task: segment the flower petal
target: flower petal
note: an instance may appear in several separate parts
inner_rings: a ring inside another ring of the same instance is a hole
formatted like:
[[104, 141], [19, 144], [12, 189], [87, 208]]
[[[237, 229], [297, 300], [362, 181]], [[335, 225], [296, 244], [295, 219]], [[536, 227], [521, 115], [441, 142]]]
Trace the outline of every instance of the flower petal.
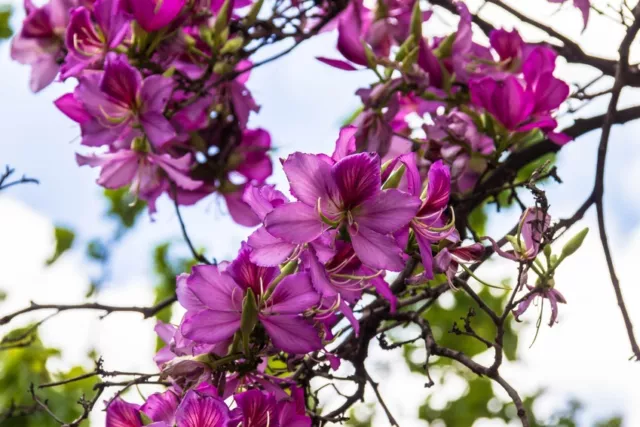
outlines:
[[331, 169], [331, 173], [338, 188], [345, 209], [358, 206], [364, 202], [373, 198], [380, 192], [381, 182], [380, 165], [380, 158], [377, 154], [371, 153], [360, 153], [345, 157], [336, 163]]
[[181, 325], [181, 331], [184, 336], [199, 343], [205, 343], [214, 344], [229, 339], [239, 330], [241, 322], [241, 312], [205, 310], [194, 314], [187, 313], [184, 318]]
[[353, 213], [354, 219], [358, 226], [362, 226], [383, 234], [392, 233], [407, 225], [415, 216], [420, 206], [421, 202], [418, 198], [394, 189], [391, 189], [380, 192], [375, 199], [367, 201], [358, 210]]
[[325, 226], [320, 219], [319, 215], [315, 208], [300, 202], [283, 204], [276, 208], [265, 217], [265, 226], [267, 231], [274, 236], [281, 238], [288, 242], [301, 244], [310, 242], [316, 239], [323, 233]]
[[308, 321], [301, 317], [297, 316], [284, 315], [268, 316], [261, 315], [260, 320], [271, 339], [275, 348], [280, 349], [288, 353], [297, 354], [305, 354], [322, 348], [322, 342], [317, 331]]
[[394, 271], [401, 271], [404, 267], [404, 261], [401, 255], [401, 251], [391, 236], [379, 233], [361, 225], [357, 229], [353, 226], [348, 229], [354, 250], [362, 263], [372, 268]]
[[312, 287], [309, 274], [305, 272], [298, 273], [286, 276], [276, 287], [268, 303], [268, 309], [269, 313], [278, 314], [300, 314], [306, 310], [311, 308], [317, 304], [319, 300], [319, 296]]

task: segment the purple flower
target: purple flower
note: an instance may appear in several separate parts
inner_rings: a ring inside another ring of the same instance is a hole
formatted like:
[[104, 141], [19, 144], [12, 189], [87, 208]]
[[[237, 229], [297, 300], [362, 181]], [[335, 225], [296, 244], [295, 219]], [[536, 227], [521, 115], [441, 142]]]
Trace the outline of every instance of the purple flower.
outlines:
[[[415, 217], [411, 222], [410, 226], [414, 233], [420, 252], [425, 274], [428, 279], [433, 279], [433, 257], [431, 245], [445, 238], [454, 231], [453, 224], [447, 225], [447, 219], [445, 215], [448, 205], [450, 195], [451, 179], [449, 168], [441, 160], [431, 165], [429, 171], [425, 197], [419, 210]], [[414, 168], [408, 168], [409, 173], [416, 173]]]
[[148, 32], [157, 31], [167, 26], [179, 16], [187, 1], [185, 0], [128, 0], [135, 18], [139, 25]]
[[520, 234], [512, 239], [513, 250], [503, 251], [491, 237], [484, 237], [484, 239], [490, 240], [495, 251], [501, 256], [508, 259], [516, 261], [530, 261], [535, 259], [538, 255], [544, 234], [550, 226], [551, 219], [549, 215], [545, 215], [539, 208], [528, 208], [522, 214], [519, 224]]
[[106, 58], [104, 72], [87, 74], [80, 77], [80, 85], [76, 88], [75, 97], [84, 107], [92, 119], [81, 123], [84, 145], [93, 146], [109, 145], [118, 141], [129, 142], [140, 133], [138, 126], [154, 146], [160, 148], [176, 136], [175, 130], [163, 114], [173, 89], [173, 80], [156, 74], [143, 79], [140, 71], [130, 65], [125, 57], [110, 52]]
[[[106, 423], [106, 427], [144, 427], [141, 412], [154, 423], [148, 425], [154, 427], [171, 427], [174, 423], [174, 414], [178, 405], [178, 397], [172, 390], [168, 390], [162, 393], [156, 393], [150, 396], [142, 407], [138, 405], [129, 403], [119, 398], [113, 401], [107, 408]], [[178, 427], [191, 427], [191, 424], [181, 424], [178, 419]], [[227, 427], [220, 423], [219, 427]], [[218, 427], [218, 425], [210, 425], [213, 427]], [[203, 424], [198, 427], [206, 426]]]
[[516, 77], [510, 75], [501, 80], [491, 77], [486, 77], [479, 80], [472, 80], [469, 85], [472, 103], [483, 108], [498, 120], [503, 126], [509, 130], [518, 130], [523, 123], [530, 117], [535, 105], [535, 102], [531, 93], [527, 91]]
[[470, 190], [475, 184], [486, 167], [486, 162], [479, 156], [474, 156], [474, 161], [470, 162], [474, 153], [485, 155], [491, 154], [495, 149], [493, 139], [480, 132], [471, 118], [464, 113], [455, 110], [444, 116], [432, 116], [434, 124], [424, 127], [430, 141], [434, 146], [441, 145], [438, 155], [451, 166], [451, 179], [460, 193]]
[[508, 70], [521, 67], [523, 52], [525, 45], [518, 31], [517, 30], [507, 31], [503, 29], [499, 29], [495, 30], [492, 30], [489, 36], [491, 46], [498, 55], [502, 68]]
[[64, 54], [64, 49], [63, 37], [69, 17], [69, 10], [75, 6], [75, 0], [53, 0], [41, 7], [34, 6], [31, 0], [24, 0], [26, 15], [21, 32], [12, 40], [11, 51], [11, 57], [19, 63], [31, 66], [30, 88], [34, 92], [38, 92], [50, 84], [57, 76]]
[[390, 235], [407, 224], [418, 210], [419, 199], [395, 189], [381, 191], [380, 157], [376, 154], [363, 153], [347, 156], [334, 164], [331, 158], [298, 153], [289, 156], [283, 166], [291, 187], [291, 192], [299, 201], [278, 206], [265, 217], [265, 227], [270, 234], [292, 243], [300, 244], [314, 241], [330, 228], [336, 228], [347, 233], [357, 255], [364, 264], [372, 268], [399, 271], [404, 267], [402, 252]]
[[551, 327], [557, 322], [558, 310], [558, 303], [566, 304], [566, 300], [562, 294], [551, 286], [546, 286], [542, 285], [534, 287], [527, 285], [527, 287], [530, 291], [526, 296], [519, 304], [516, 310], [513, 311], [516, 321], [520, 321], [519, 317], [524, 314], [534, 300], [539, 297], [543, 300], [548, 300], [551, 306], [551, 313], [549, 325]]
[[[210, 353], [221, 355], [226, 354], [227, 347], [224, 345], [198, 344], [184, 337], [180, 331], [176, 326], [158, 321], [154, 329], [157, 334], [167, 345], [159, 350], [154, 359], [159, 368], [175, 358], [183, 356], [196, 356], [200, 354]], [[185, 280], [188, 276], [185, 274], [178, 276], [177, 281]]]
[[81, 166], [88, 165], [92, 167], [102, 167], [97, 183], [105, 188], [114, 189], [129, 185], [132, 193], [144, 200], [148, 201], [150, 212], [155, 212], [155, 201], [162, 192], [168, 189], [168, 182], [172, 180], [179, 188], [194, 190], [202, 185], [200, 181], [195, 181], [188, 176], [191, 160], [191, 154], [186, 154], [180, 158], [176, 159], [167, 154], [157, 154], [126, 149], [100, 155], [84, 156], [77, 153], [76, 157], [77, 163]]
[[249, 288], [257, 298], [256, 304], [259, 310], [259, 321], [270, 337], [274, 347], [289, 353], [298, 353], [303, 354], [321, 348], [322, 343], [315, 329], [301, 314], [318, 303], [318, 294], [313, 290], [307, 273], [298, 273], [287, 276], [272, 289], [272, 283], [279, 273], [278, 268], [268, 267], [260, 267], [252, 263], [249, 258], [250, 249], [245, 246], [234, 261], [222, 272], [218, 266], [195, 266], [193, 272], [178, 289], [179, 302], [188, 310], [180, 328], [184, 336], [197, 342], [214, 344], [231, 338], [240, 329], [243, 300]]
[[[238, 407], [238, 414], [236, 418], [241, 426], [262, 427], [311, 427], [311, 420], [305, 413], [304, 393], [302, 389], [296, 387], [292, 387], [291, 392], [291, 396], [278, 401], [273, 393], [269, 393], [254, 389], [235, 395], [234, 399]], [[237, 426], [234, 422], [233, 426]]]
[[149, 396], [146, 401], [140, 409], [143, 413], [153, 421], [158, 422], [164, 422], [173, 425], [175, 418], [175, 413], [179, 403], [178, 396], [172, 390], [168, 390], [162, 393], [155, 393]]
[[128, 403], [119, 398], [118, 398], [109, 405], [106, 412], [106, 427], [142, 427], [142, 421], [140, 415], [139, 405]]
[[106, 54], [117, 47], [131, 32], [128, 18], [120, 4], [121, 0], [99, 0], [94, 3], [93, 14], [85, 7], [80, 7], [72, 11], [69, 25], [66, 31], [65, 44], [69, 52], [62, 67], [62, 78], [65, 79], [69, 77], [78, 76], [82, 70], [102, 65]]
[[[228, 427], [230, 420], [230, 411], [224, 402], [220, 399], [209, 394], [199, 392], [194, 390], [189, 390], [177, 409], [175, 415], [175, 419], [177, 427]], [[170, 427], [169, 423], [166, 427]]]

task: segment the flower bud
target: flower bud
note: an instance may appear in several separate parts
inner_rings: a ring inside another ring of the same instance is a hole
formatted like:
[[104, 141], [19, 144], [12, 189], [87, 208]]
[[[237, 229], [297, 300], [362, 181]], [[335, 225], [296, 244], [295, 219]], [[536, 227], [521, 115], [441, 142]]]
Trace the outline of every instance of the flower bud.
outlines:
[[234, 53], [240, 50], [244, 45], [244, 39], [241, 37], [236, 37], [232, 39], [227, 41], [219, 52], [222, 54]]
[[256, 297], [252, 289], [249, 288], [244, 298], [242, 307], [241, 324], [240, 331], [241, 329], [243, 349], [245, 355], [249, 355], [250, 351], [249, 347], [250, 341], [250, 337], [258, 321], [258, 316], [259, 310], [257, 304]]
[[403, 163], [397, 170], [393, 172], [385, 182], [382, 188], [383, 190], [392, 188], [396, 188], [399, 186], [400, 182], [406, 171], [406, 167]]
[[581, 246], [589, 231], [589, 228], [585, 228], [568, 241], [565, 245], [562, 250], [561, 257], [565, 258], [571, 255], [577, 251]]

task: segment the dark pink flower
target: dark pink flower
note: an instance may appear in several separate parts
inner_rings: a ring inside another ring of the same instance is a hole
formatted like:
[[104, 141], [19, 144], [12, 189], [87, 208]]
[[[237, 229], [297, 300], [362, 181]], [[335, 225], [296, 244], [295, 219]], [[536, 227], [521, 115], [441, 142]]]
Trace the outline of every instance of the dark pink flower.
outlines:
[[279, 272], [277, 268], [257, 266], [250, 261], [250, 249], [245, 246], [234, 261], [222, 272], [218, 266], [195, 266], [193, 272], [184, 282], [184, 287], [177, 292], [180, 303], [188, 310], [181, 325], [181, 330], [184, 336], [197, 342], [214, 344], [229, 339], [240, 329], [243, 299], [249, 288], [258, 299], [259, 321], [271, 338], [274, 347], [290, 353], [305, 353], [321, 348], [322, 344], [320, 338], [312, 325], [302, 316], [303, 312], [317, 304], [318, 294], [313, 290], [307, 273], [298, 273], [286, 276], [269, 294], [268, 290]]
[[524, 314], [535, 299], [539, 297], [540, 299], [549, 301], [551, 308], [551, 314], [549, 324], [550, 328], [557, 322], [558, 310], [558, 304], [566, 304], [566, 299], [561, 293], [552, 287], [542, 285], [533, 287], [526, 285], [530, 292], [527, 295], [513, 312], [516, 320], [520, 321], [519, 317]]
[[291, 192], [299, 201], [278, 206], [265, 217], [265, 227], [270, 234], [289, 242], [299, 244], [311, 242], [319, 237], [329, 228], [343, 229], [348, 235], [357, 255], [364, 264], [373, 268], [400, 271], [404, 265], [400, 249], [390, 235], [408, 223], [417, 210], [420, 201], [410, 195], [394, 189], [381, 191], [380, 157], [376, 154], [363, 153], [347, 156], [334, 164], [331, 158], [298, 153], [289, 156], [283, 166], [291, 187]]
[[64, 44], [63, 37], [69, 18], [69, 10], [76, 6], [76, 2], [72, 0], [54, 0], [40, 7], [36, 7], [31, 0], [24, 0], [26, 16], [21, 30], [12, 41], [11, 48], [11, 57], [19, 63], [31, 66], [30, 89], [36, 93], [50, 84], [58, 74], [64, 55]]
[[93, 146], [109, 145], [119, 141], [130, 142], [133, 138], [141, 133], [138, 126], [155, 147], [160, 148], [176, 136], [175, 130], [163, 114], [173, 89], [173, 81], [160, 75], [155, 75], [143, 78], [139, 70], [132, 67], [124, 56], [109, 53], [106, 58], [104, 72], [86, 74], [80, 77], [80, 83], [75, 92], [75, 97], [84, 107], [91, 119], [80, 123], [81, 125], [84, 145]]
[[167, 154], [158, 154], [124, 149], [115, 152], [98, 155], [85, 156], [76, 154], [77, 163], [81, 166], [87, 165], [101, 168], [100, 176], [97, 181], [99, 185], [111, 189], [115, 189], [129, 185], [131, 192], [140, 198], [147, 201], [151, 213], [155, 212], [155, 201], [160, 194], [168, 189], [169, 181], [174, 182], [177, 187], [187, 190], [194, 190], [200, 187], [202, 183], [191, 179], [188, 174], [191, 163], [191, 154], [186, 154], [180, 158], [176, 159]]
[[79, 75], [84, 69], [101, 66], [107, 53], [120, 45], [131, 32], [129, 19], [120, 5], [121, 0], [97, 0], [92, 11], [85, 7], [79, 7], [71, 12], [69, 25], [66, 31], [65, 43], [68, 53], [63, 64], [61, 76], [64, 79]]

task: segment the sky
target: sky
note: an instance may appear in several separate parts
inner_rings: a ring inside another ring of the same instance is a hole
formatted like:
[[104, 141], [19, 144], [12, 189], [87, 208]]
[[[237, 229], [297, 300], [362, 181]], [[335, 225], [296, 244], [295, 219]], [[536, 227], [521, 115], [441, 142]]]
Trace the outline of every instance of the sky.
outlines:
[[[82, 249], [95, 235], [110, 236], [112, 224], [101, 217], [106, 207], [96, 182], [97, 171], [75, 166], [74, 154], [79, 148], [79, 130], [52, 106], [52, 101], [73, 88], [72, 84], [57, 83], [36, 96], [28, 91], [28, 69], [9, 60], [9, 44], [0, 44], [0, 162], [42, 181], [39, 186], [18, 186], [0, 194], [0, 288], [10, 295], [0, 306], [0, 315], [26, 305], [31, 298], [39, 302], [81, 302], [93, 271], [83, 263]], [[532, 324], [521, 324], [522, 360], [505, 366], [502, 374], [525, 394], [544, 386], [548, 391], [535, 411], [547, 415], [572, 396], [581, 399], [588, 408], [580, 424], [587, 426], [596, 418], [623, 413], [627, 427], [640, 425], [640, 408], [633, 404], [640, 399], [640, 365], [629, 362], [630, 350], [597, 236], [595, 212], [590, 211], [583, 224], [592, 230], [582, 249], [562, 266], [555, 281], [569, 303], [560, 308], [559, 323], [550, 329], [544, 326], [533, 348], [527, 348], [534, 334]], [[348, 73], [327, 67], [313, 58], [317, 56], [335, 56], [335, 34], [326, 34], [309, 41], [288, 56], [254, 71], [248, 84], [262, 110], [250, 120], [250, 126], [269, 129], [278, 158], [294, 151], [331, 152], [341, 122], [359, 105], [354, 92], [372, 80], [367, 73]], [[613, 128], [606, 177], [605, 209], [612, 250], [627, 303], [640, 338], [640, 294], [635, 271], [640, 253], [640, 148], [636, 143], [640, 122]], [[152, 321], [141, 321], [137, 314], [114, 314], [100, 321], [96, 313], [65, 313], [44, 324], [41, 334], [46, 344], [64, 349], [64, 359], [51, 361], [50, 369], [64, 369], [76, 363], [88, 364], [87, 351], [92, 347], [103, 355], [108, 369], [147, 371], [155, 369], [151, 359], [155, 341]], [[171, 203], [162, 199], [154, 222], [144, 214], [135, 230], [128, 234], [114, 252], [112, 278], [101, 291], [98, 299], [103, 303], [145, 305], [153, 302], [151, 248], [169, 239], [185, 250]], [[598, 132], [593, 132], [562, 149], [557, 164], [564, 184], [547, 186], [554, 218], [569, 217], [589, 194], [594, 176]], [[207, 247], [207, 254], [221, 260], [232, 257], [251, 230], [235, 225], [213, 197], [183, 211], [195, 246]], [[583, 34], [578, 12], [566, 6], [559, 12], [542, 0], [512, 3], [581, 42], [586, 52], [614, 58], [612, 48], [622, 35], [607, 19], [593, 14], [590, 26]], [[382, 391], [403, 426], [426, 426], [413, 417], [429, 391], [423, 388], [424, 379], [395, 364], [392, 373], [385, 369], [398, 354], [376, 352], [371, 362], [385, 385]], [[54, 249], [53, 225], [71, 226], [78, 233], [77, 249], [66, 254], [50, 268], [43, 265]], [[501, 236], [517, 220], [517, 212], [507, 211], [491, 219], [488, 234]], [[570, 80], [585, 82], [597, 75], [590, 69], [559, 64], [558, 74]], [[457, 20], [439, 13], [424, 27], [428, 33], [441, 34]], [[513, 270], [496, 261], [478, 271], [485, 280], [500, 279]], [[482, 9], [483, 16], [510, 29], [515, 21], [489, 5]], [[454, 377], [438, 396], [441, 402], [462, 392]], [[580, 111], [579, 116], [598, 114], [605, 110], [607, 98]], [[273, 182], [286, 189], [283, 173], [276, 165]], [[624, 91], [621, 105], [632, 105], [638, 94]], [[538, 41], [541, 34], [526, 28], [522, 32], [527, 40]], [[412, 392], [399, 397], [391, 390], [411, 388]], [[42, 316], [24, 317], [11, 328]], [[379, 414], [374, 425], [387, 425], [383, 415]], [[103, 416], [97, 413], [93, 425], [101, 426]], [[477, 10], [478, 1], [467, 2], [472, 10]], [[264, 55], [271, 55], [283, 47], [279, 46]], [[635, 48], [632, 59], [639, 59]], [[480, 420], [478, 426], [490, 425]]]

